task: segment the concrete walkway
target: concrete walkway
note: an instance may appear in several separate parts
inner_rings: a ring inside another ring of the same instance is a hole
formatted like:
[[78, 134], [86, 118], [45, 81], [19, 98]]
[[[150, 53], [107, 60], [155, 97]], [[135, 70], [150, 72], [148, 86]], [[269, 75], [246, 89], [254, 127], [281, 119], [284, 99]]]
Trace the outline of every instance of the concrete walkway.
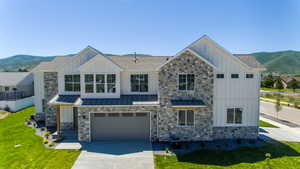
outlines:
[[260, 127], [259, 136], [261, 139], [268, 140], [288, 141], [293, 142], [300, 142], [300, 128], [293, 128], [288, 126], [266, 118], [260, 117], [260, 120], [267, 122], [276, 126], [280, 128], [278, 128]]
[[154, 162], [152, 148], [151, 143], [147, 142], [138, 141], [134, 142], [133, 141], [127, 142], [117, 142], [111, 141], [109, 142], [97, 142], [82, 144], [82, 151], [80, 155], [74, 165], [72, 169], [154, 169]]

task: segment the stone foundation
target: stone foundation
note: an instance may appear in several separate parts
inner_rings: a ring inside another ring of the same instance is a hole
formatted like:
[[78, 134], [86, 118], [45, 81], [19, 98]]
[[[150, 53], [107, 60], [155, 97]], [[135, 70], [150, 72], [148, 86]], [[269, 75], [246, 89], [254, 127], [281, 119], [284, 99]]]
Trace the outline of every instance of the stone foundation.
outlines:
[[60, 124], [60, 128], [61, 130], [65, 130], [74, 129], [74, 124], [71, 122], [61, 122]]
[[242, 126], [240, 127], [214, 127], [213, 130], [213, 138], [216, 139], [257, 139], [258, 135], [258, 127], [256, 126]]

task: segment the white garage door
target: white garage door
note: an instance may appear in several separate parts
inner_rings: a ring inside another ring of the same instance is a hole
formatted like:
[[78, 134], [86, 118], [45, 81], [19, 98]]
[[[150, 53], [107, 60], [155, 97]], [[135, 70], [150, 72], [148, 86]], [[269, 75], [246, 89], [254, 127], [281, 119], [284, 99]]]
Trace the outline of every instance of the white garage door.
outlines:
[[91, 126], [92, 138], [93, 141], [112, 140], [149, 140], [150, 134], [150, 117], [149, 113], [95, 113], [91, 114], [92, 120]]

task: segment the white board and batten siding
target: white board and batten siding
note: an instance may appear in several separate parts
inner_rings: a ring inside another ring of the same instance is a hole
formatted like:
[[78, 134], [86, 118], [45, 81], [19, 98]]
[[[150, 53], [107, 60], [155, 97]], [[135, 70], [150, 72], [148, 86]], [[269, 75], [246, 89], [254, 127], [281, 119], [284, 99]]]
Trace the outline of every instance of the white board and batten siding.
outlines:
[[[157, 95], [158, 93], [158, 72], [155, 71], [151, 72], [133, 72], [123, 71], [125, 72], [121, 72], [121, 94], [124, 95], [136, 95], [140, 94]], [[132, 92], [131, 89], [131, 75], [134, 74], [147, 74], [148, 76], [148, 92]]]
[[[200, 55], [208, 60], [217, 67], [214, 73], [214, 93], [213, 120], [214, 126], [230, 126], [234, 125], [245, 126], [258, 126], [259, 110], [259, 100], [260, 78], [260, 73], [252, 70], [248, 70], [244, 67], [226, 51], [222, 48], [215, 44], [209, 40], [205, 39], [199, 41], [191, 46], [191, 49], [195, 51]], [[242, 124], [226, 124], [227, 116], [227, 108], [243, 108], [242, 119]], [[254, 74], [254, 79], [246, 79], [246, 73], [250, 73]], [[222, 79], [217, 79], [215, 75], [219, 73], [223, 73], [225, 77]], [[230, 74], [239, 74], [239, 79], [232, 79]]]
[[60, 106], [60, 121], [63, 122], [73, 122], [73, 117], [74, 119], [73, 114], [73, 107], [71, 106]]

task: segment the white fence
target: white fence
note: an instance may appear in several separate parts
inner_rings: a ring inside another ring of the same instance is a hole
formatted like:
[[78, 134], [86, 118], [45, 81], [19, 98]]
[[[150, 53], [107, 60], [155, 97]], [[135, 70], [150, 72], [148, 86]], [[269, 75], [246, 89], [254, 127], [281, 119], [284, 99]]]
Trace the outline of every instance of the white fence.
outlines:
[[0, 109], [4, 109], [4, 108], [8, 107], [11, 112], [15, 112], [22, 109], [33, 105], [33, 97], [35, 96], [30, 96], [32, 97], [28, 97], [26, 98], [20, 99], [13, 101], [14, 100], [6, 101], [0, 101]]

